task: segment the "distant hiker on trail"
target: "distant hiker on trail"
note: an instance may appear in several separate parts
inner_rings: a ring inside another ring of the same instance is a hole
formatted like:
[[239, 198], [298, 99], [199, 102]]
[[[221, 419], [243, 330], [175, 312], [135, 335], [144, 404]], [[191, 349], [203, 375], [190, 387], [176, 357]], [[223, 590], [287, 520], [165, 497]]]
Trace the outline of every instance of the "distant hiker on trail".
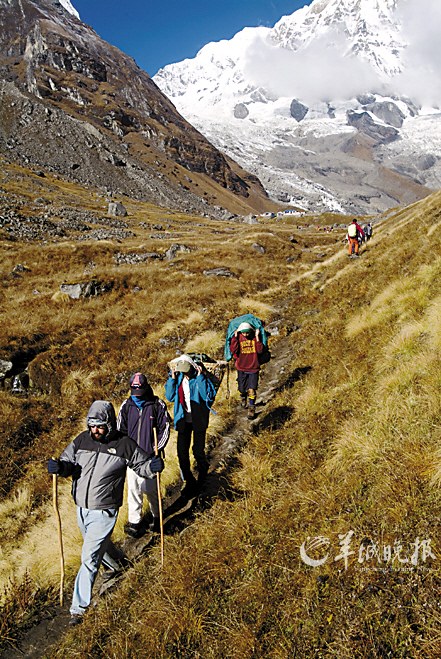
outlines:
[[[209, 465], [205, 453], [206, 432], [208, 427], [210, 410], [216, 395], [216, 389], [212, 382], [199, 366], [189, 356], [184, 354], [170, 363], [170, 374], [165, 385], [165, 395], [168, 401], [174, 402], [174, 425], [177, 432], [177, 452], [181, 476], [185, 484], [181, 492], [182, 496], [191, 498], [198, 494], [201, 485], [204, 481], [208, 472]], [[197, 481], [192, 472], [190, 462], [190, 447], [193, 434], [193, 443], [192, 450], [198, 473]]]
[[92, 404], [87, 414], [87, 429], [78, 435], [66, 448], [59, 459], [48, 459], [48, 473], [66, 477], [72, 475], [72, 495], [77, 506], [77, 521], [83, 537], [83, 543], [80, 567], [76, 577], [70, 610], [71, 616], [70, 625], [76, 625], [82, 621], [82, 617], [91, 602], [92, 590], [101, 562], [115, 574], [120, 566], [107, 552], [111, 544], [110, 539], [122, 503], [126, 470], [130, 466], [140, 477], [154, 479], [155, 475], [163, 470], [164, 464], [160, 456], [150, 457], [134, 441], [117, 430], [115, 411], [111, 402], [98, 400]]
[[[165, 403], [155, 395], [144, 373], [136, 372], [130, 379], [131, 395], [122, 403], [117, 420], [117, 428], [122, 434], [127, 435], [132, 439], [150, 456], [154, 456], [154, 428], [156, 428], [158, 451], [163, 451], [169, 439], [170, 433], [170, 418]], [[153, 519], [148, 528], [154, 532], [160, 532], [158, 490], [156, 480], [141, 477], [132, 469], [128, 467], [127, 472], [128, 498], [128, 523], [125, 529], [126, 533], [132, 537], [140, 537], [145, 529], [142, 522], [143, 494], [146, 493]]]
[[249, 322], [242, 322], [232, 336], [229, 344], [231, 353], [234, 358], [238, 375], [237, 379], [239, 392], [241, 396], [241, 403], [244, 408], [248, 407], [247, 415], [249, 419], [255, 419], [255, 407], [259, 378], [260, 365], [259, 356], [264, 352], [264, 344], [262, 343], [259, 329], [254, 329]]
[[373, 231], [371, 222], [370, 224], [369, 222], [364, 228], [365, 238], [366, 242], [368, 242], [372, 236]]
[[351, 223], [348, 227], [347, 235], [348, 243], [348, 252], [349, 256], [353, 255], [358, 256], [359, 254], [359, 239], [362, 239], [364, 236], [364, 232], [360, 225], [357, 222], [354, 218]]

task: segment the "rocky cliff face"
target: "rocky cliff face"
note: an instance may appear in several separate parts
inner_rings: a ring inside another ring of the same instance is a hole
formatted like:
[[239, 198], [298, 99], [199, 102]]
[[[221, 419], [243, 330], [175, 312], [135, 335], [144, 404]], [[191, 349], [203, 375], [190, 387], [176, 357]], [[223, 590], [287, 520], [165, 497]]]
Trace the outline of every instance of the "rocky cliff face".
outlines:
[[[101, 186], [115, 193], [123, 193], [188, 210], [200, 210], [209, 202], [215, 203], [218, 189], [246, 199], [253, 192], [264, 197], [264, 192], [257, 179], [238, 175], [220, 152], [184, 120], [147, 74], [130, 58], [98, 37], [95, 32], [55, 0], [0, 0], [0, 149], [9, 159], [54, 171], [84, 183]], [[211, 192], [203, 194], [205, 178]]]

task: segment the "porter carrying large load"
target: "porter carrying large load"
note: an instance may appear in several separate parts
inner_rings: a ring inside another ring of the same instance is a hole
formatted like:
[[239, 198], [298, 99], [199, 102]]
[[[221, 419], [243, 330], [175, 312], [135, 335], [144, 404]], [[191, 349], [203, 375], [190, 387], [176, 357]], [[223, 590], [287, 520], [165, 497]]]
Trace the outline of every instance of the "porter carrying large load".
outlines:
[[[264, 346], [264, 352], [269, 354], [270, 359], [270, 354], [268, 348], [268, 335], [265, 330], [263, 321], [254, 315], [249, 313], [233, 318], [230, 322], [227, 329], [224, 351], [225, 360], [230, 361], [233, 356], [230, 349], [230, 342], [236, 330], [238, 330], [239, 326], [244, 323], [248, 323], [254, 330], [259, 330], [260, 334], [260, 339]], [[260, 357], [260, 364], [265, 363], [270, 360], [262, 361], [262, 357]]]
[[249, 419], [255, 419], [255, 408], [259, 378], [260, 366], [269, 361], [271, 357], [268, 347], [268, 337], [262, 321], [252, 314], [245, 314], [230, 321], [227, 331], [224, 352], [227, 361], [233, 357], [238, 375], [237, 380], [242, 406], [248, 409], [247, 415]]

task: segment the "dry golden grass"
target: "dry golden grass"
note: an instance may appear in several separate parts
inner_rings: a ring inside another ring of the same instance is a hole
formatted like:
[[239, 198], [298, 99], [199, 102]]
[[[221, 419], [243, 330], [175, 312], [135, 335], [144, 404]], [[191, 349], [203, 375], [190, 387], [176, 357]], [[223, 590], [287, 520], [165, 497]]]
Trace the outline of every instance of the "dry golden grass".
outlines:
[[[382, 222], [359, 261], [348, 263], [338, 242], [319, 264], [313, 251], [289, 244], [290, 225], [277, 222], [256, 228], [219, 223], [173, 215], [171, 230], [182, 233], [178, 240], [195, 248], [173, 260], [128, 267], [114, 265], [115, 251], [165, 250], [173, 240], [156, 242], [138, 225], [131, 225], [137, 236], [119, 245], [88, 244], [70, 247], [19, 245], [14, 255], [7, 248], [6, 276], [17, 262], [33, 263], [34, 273], [16, 280], [2, 290], [12, 331], [2, 324], [2, 344], [22, 349], [32, 342], [36, 374], [49, 379], [62, 395], [42, 394], [54, 419], [72, 414], [77, 418], [52, 440], [59, 451], [80, 426], [96, 384], [117, 407], [127, 393], [128, 374], [137, 367], [147, 372], [156, 391], [161, 397], [169, 360], [179, 351], [196, 349], [210, 354], [220, 348], [229, 317], [250, 311], [298, 330], [280, 340], [291, 350], [281, 375], [285, 383], [260, 412], [261, 429], [247, 440], [224, 501], [219, 497], [182, 535], [166, 536], [166, 563], [161, 570], [158, 547], [130, 571], [122, 586], [88, 613], [81, 629], [64, 637], [52, 656], [144, 656], [147, 647], [151, 657], [326, 657], [436, 657], [439, 620], [438, 602], [439, 572], [432, 557], [415, 567], [407, 563], [367, 560], [359, 548], [369, 539], [383, 548], [403, 544], [403, 555], [417, 538], [430, 541], [433, 552], [439, 554], [440, 477], [440, 315], [438, 233], [429, 231], [439, 214], [441, 194], [436, 194]], [[30, 529], [20, 528], [2, 556], [9, 574], [21, 579], [27, 565], [35, 579], [49, 584], [45, 562], [24, 557], [41, 554], [37, 539], [51, 532], [50, 492], [43, 493], [44, 465], [36, 460], [19, 481], [23, 489], [32, 474], [40, 489], [37, 503], [23, 495], [20, 518], [31, 504], [37, 519]], [[51, 298], [64, 277], [79, 278], [92, 259], [101, 278], [114, 280], [114, 290], [101, 298], [67, 303]], [[215, 405], [219, 414], [210, 421], [210, 443], [223, 433], [236, 411], [237, 392], [228, 400], [225, 377]], [[320, 569], [308, 566], [300, 559], [300, 548], [307, 538], [328, 537], [330, 558]], [[62, 495], [63, 515], [72, 531], [70, 581], [80, 554], [67, 483]], [[162, 485], [178, 478], [173, 435]], [[338, 556], [340, 539], [354, 532], [347, 568]], [[214, 265], [230, 268], [235, 278], [208, 277], [202, 273]], [[0, 398], [10, 419], [21, 404], [7, 394]], [[28, 455], [49, 453], [49, 437], [43, 434]], [[32, 299], [36, 281], [44, 292], [44, 313]], [[269, 250], [258, 258], [251, 245], [257, 238]], [[301, 253], [300, 264], [282, 265], [295, 249]], [[299, 233], [298, 240], [318, 244], [318, 234]], [[125, 512], [124, 505], [114, 538], [121, 539]], [[32, 319], [26, 324], [23, 309], [32, 308]], [[133, 202], [131, 212], [141, 215], [142, 208]]]

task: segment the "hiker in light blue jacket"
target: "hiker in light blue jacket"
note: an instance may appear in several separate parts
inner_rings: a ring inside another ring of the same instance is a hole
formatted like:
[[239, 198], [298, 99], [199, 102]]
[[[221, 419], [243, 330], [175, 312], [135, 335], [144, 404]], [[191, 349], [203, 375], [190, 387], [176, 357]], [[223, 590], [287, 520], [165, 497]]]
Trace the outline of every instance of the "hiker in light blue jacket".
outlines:
[[[197, 494], [207, 474], [209, 465], [205, 453], [205, 443], [210, 411], [216, 395], [216, 388], [200, 367], [188, 355], [183, 355], [171, 363], [170, 374], [165, 386], [165, 396], [167, 400], [174, 403], [174, 426], [178, 433], [177, 444], [178, 459], [182, 478], [186, 483], [181, 493], [185, 498], [191, 498]], [[189, 455], [192, 435], [193, 435], [193, 445], [192, 449], [198, 472], [198, 480], [194, 477], [191, 468]]]

